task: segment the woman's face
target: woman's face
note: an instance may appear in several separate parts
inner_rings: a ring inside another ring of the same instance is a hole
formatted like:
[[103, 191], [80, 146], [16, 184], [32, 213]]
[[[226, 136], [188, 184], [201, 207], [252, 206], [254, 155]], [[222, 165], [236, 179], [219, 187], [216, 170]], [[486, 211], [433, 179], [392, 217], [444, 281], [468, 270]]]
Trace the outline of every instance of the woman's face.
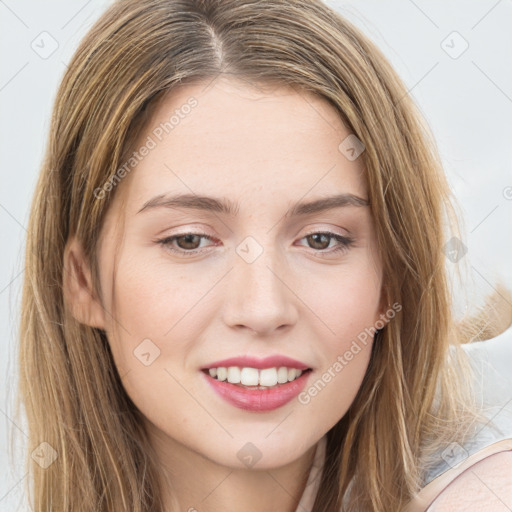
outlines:
[[[104, 302], [101, 316], [126, 392], [143, 414], [160, 453], [170, 446], [185, 448], [224, 466], [270, 468], [290, 463], [311, 447], [344, 415], [356, 396], [369, 362], [373, 336], [363, 335], [382, 318], [381, 271], [370, 207], [353, 202], [324, 209], [300, 206], [346, 193], [368, 200], [359, 148], [330, 105], [315, 96], [281, 87], [265, 94], [241, 83], [222, 78], [209, 85], [187, 85], [169, 95], [153, 116], [135, 149], [138, 164], [122, 179], [102, 231], [98, 253]], [[229, 379], [268, 383], [266, 389], [254, 389], [212, 379], [207, 368], [220, 368], [219, 360], [250, 357], [261, 362], [262, 372], [254, 360], [223, 362]], [[285, 384], [300, 364], [311, 371], [303, 371], [298, 380]], [[260, 361], [271, 356], [290, 358], [296, 361]], [[112, 286], [115, 260], [115, 296]], [[268, 389], [278, 376], [277, 388]]]

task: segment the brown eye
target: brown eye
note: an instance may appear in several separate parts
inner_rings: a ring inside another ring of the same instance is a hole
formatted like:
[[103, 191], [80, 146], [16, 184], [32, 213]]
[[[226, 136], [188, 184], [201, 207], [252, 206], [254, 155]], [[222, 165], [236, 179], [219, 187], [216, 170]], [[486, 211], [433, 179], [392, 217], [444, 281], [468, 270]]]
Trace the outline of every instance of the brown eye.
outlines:
[[184, 235], [175, 237], [176, 242], [179, 248], [187, 250], [193, 250], [198, 248], [200, 243], [201, 236], [194, 234], [188, 234]]
[[[303, 237], [307, 242], [309, 246], [322, 256], [328, 256], [343, 251], [347, 251], [354, 242], [352, 238], [344, 236], [331, 232], [312, 232], [307, 234]], [[327, 250], [331, 240], [335, 240], [337, 243], [337, 247], [333, 247], [331, 250]]]
[[[306, 239], [309, 246], [320, 256], [327, 256], [338, 253], [342, 251], [347, 251], [354, 241], [352, 238], [329, 232], [313, 232], [305, 235], [302, 239]], [[205, 239], [213, 241], [213, 238], [203, 233], [184, 233], [171, 236], [155, 242], [162, 245], [171, 252], [185, 256], [193, 256], [202, 252], [204, 248], [200, 248], [201, 240]], [[335, 240], [338, 244], [329, 251], [330, 240]]]
[[[319, 249], [317, 250], [322, 250], [328, 248], [331, 237], [327, 234], [323, 233], [316, 233], [307, 236], [308, 242], [313, 242], [313, 244], [312, 248]], [[321, 239], [323, 236], [323, 242]], [[326, 242], [327, 239], [327, 244]]]
[[202, 239], [213, 240], [211, 237], [203, 233], [184, 233], [182, 234], [174, 235], [157, 241], [157, 243], [162, 245], [171, 252], [186, 256], [192, 256], [199, 253], [203, 250], [200, 246]]

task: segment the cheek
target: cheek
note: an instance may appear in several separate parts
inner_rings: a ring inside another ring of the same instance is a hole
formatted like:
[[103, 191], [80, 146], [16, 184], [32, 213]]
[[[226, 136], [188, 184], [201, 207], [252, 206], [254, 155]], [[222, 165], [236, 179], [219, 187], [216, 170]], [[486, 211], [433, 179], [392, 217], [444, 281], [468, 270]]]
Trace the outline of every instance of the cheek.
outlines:
[[212, 320], [215, 314], [208, 292], [222, 276], [225, 271], [217, 269], [218, 275], [209, 270], [194, 272], [191, 264], [172, 265], [160, 262], [150, 265], [142, 265], [143, 258], [123, 258], [118, 264], [115, 286], [115, 312], [114, 331], [109, 338], [115, 362], [120, 374], [130, 375], [124, 384], [135, 402], [140, 397], [141, 406], [145, 396], [154, 397], [148, 403], [159, 403], [159, 392], [167, 399], [170, 392], [176, 397], [181, 395], [183, 391], [170, 374], [176, 375], [189, 367], [189, 356], [194, 350], [201, 333]]
[[373, 345], [374, 323], [379, 296], [370, 285], [361, 286], [355, 285], [330, 289], [319, 298], [315, 307], [322, 312], [321, 319], [330, 329], [322, 328], [322, 333], [318, 332], [317, 339], [322, 346], [318, 351], [322, 356], [321, 363], [315, 372], [315, 377], [298, 397], [298, 401], [301, 407], [305, 407], [308, 412], [305, 416], [308, 428], [313, 429], [318, 428], [318, 418], [322, 418], [323, 429], [328, 429], [334, 426], [345, 414], [353, 402], [359, 390], [367, 370]]
[[345, 343], [340, 343], [341, 350], [335, 351], [332, 358], [323, 367], [318, 369], [315, 377], [310, 380], [307, 387], [299, 394], [297, 407], [303, 408], [304, 412], [303, 416], [306, 430], [320, 430], [326, 431], [333, 427], [346, 413], [352, 404], [360, 388], [366, 372], [371, 352], [372, 343], [371, 339], [365, 344], [349, 345], [345, 351]]
[[[169, 265], [139, 265], [135, 258], [130, 260], [126, 258], [118, 263], [115, 286], [116, 310], [115, 332], [109, 338], [115, 363], [122, 378], [123, 385], [130, 398], [145, 417], [180, 431], [189, 418], [201, 412], [188, 393], [194, 391], [189, 382], [183, 388], [182, 377], [177, 370], [185, 367], [187, 358], [197, 327], [191, 321], [197, 312], [196, 308], [200, 306], [201, 286], [185, 274], [185, 267], [173, 271]], [[181, 411], [180, 415], [175, 414], [176, 409]]]
[[366, 329], [373, 326], [378, 317], [381, 289], [380, 277], [374, 269], [362, 259], [354, 264], [339, 267], [320, 280], [316, 279], [315, 286], [310, 281], [304, 289], [304, 296], [307, 297], [307, 302], [325, 327], [324, 331], [327, 336], [323, 336], [329, 348], [328, 353], [334, 349], [341, 350], [347, 340], [354, 338]]
[[323, 281], [323, 286], [308, 296], [308, 304], [318, 315], [320, 326], [316, 337], [321, 344], [322, 364], [317, 370], [315, 378], [299, 397], [299, 402], [310, 409], [309, 419], [322, 415], [327, 423], [332, 426], [343, 416], [352, 403], [360, 387], [369, 363], [380, 298], [380, 282], [377, 275], [370, 266], [354, 265], [339, 270], [335, 278]]
[[163, 338], [171, 329], [178, 328], [178, 322], [191, 313], [204, 297], [205, 293], [216, 282], [210, 271], [199, 274], [193, 270], [192, 266], [185, 264], [173, 264], [158, 262], [154, 264], [138, 264], [135, 256], [133, 258], [122, 263], [119, 267], [116, 280], [116, 310], [119, 320], [123, 321], [128, 331], [149, 337]]

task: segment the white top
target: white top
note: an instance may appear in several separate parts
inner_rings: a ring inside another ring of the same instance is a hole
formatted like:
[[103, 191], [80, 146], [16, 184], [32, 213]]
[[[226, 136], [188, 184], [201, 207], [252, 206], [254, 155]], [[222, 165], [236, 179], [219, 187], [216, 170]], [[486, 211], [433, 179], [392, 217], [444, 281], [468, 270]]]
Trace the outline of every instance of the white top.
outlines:
[[[474, 390], [484, 408], [483, 413], [489, 420], [488, 424], [476, 426], [474, 435], [462, 446], [453, 442], [439, 451], [439, 462], [425, 474], [423, 487], [415, 498], [408, 505], [404, 512], [429, 512], [431, 504], [447, 485], [469, 467], [489, 456], [503, 451], [512, 450], [512, 324], [508, 329], [496, 337], [489, 340], [461, 345], [470, 357], [472, 366], [476, 369], [476, 380]], [[310, 512], [320, 483], [321, 470], [325, 459], [326, 436], [323, 436], [318, 443], [313, 462], [303, 494], [295, 512]]]

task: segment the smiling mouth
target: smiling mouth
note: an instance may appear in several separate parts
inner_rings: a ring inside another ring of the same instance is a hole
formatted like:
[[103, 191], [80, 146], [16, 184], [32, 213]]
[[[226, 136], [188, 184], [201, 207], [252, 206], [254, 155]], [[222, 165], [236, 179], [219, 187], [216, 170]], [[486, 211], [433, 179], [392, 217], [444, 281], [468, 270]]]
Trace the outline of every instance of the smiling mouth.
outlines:
[[233, 366], [231, 367], [223, 367], [204, 369], [201, 371], [216, 381], [225, 382], [242, 388], [256, 390], [273, 389], [298, 379], [301, 375], [311, 372], [311, 367], [304, 370], [286, 367], [278, 367], [259, 369], [248, 367], [239, 367]]

